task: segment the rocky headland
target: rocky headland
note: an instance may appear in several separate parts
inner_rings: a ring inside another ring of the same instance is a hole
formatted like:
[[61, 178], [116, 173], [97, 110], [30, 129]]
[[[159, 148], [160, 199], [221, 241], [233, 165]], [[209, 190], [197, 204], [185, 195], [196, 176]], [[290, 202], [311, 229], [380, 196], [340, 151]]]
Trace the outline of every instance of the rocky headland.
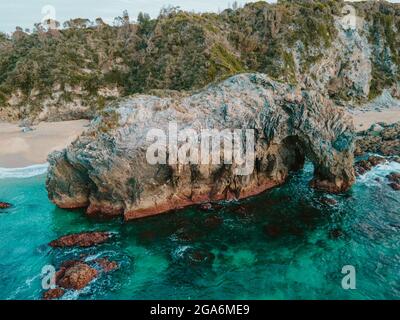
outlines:
[[[110, 108], [92, 122], [90, 128], [65, 150], [51, 154], [49, 158], [50, 165], [47, 182], [49, 198], [61, 208], [87, 208], [88, 215], [117, 216], [123, 215], [127, 220], [156, 214], [194, 204], [212, 201], [246, 198], [284, 183], [290, 172], [302, 168], [306, 156], [314, 163], [315, 173], [311, 186], [330, 192], [340, 192], [348, 190], [355, 180], [353, 165], [354, 141], [353, 124], [342, 109], [337, 107], [317, 91], [302, 90], [294, 86], [274, 81], [262, 74], [242, 74], [230, 78], [219, 84], [210, 86], [195, 94], [160, 98], [155, 96], [140, 95], [129, 98]], [[254, 169], [249, 175], [236, 175], [236, 164], [225, 164], [221, 154], [221, 164], [150, 164], [146, 158], [146, 152], [153, 141], [146, 139], [149, 130], [155, 128], [167, 132], [171, 121], [175, 122], [179, 129], [216, 129], [221, 131], [225, 129], [254, 129], [255, 147]]]

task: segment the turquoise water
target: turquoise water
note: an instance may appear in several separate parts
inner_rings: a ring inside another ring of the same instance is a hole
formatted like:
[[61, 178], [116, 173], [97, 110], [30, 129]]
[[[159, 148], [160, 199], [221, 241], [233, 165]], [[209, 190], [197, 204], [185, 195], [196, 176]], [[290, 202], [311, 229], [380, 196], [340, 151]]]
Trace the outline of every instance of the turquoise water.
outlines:
[[[393, 171], [400, 171], [400, 165], [395, 162], [377, 167], [359, 180], [349, 193], [331, 197], [338, 201], [336, 205], [325, 205], [321, 200], [324, 195], [307, 187], [312, 174], [312, 166], [308, 163], [304, 170], [292, 177], [288, 183], [254, 198], [234, 203], [227, 203], [214, 211], [206, 212], [193, 208], [127, 223], [118, 220], [106, 221], [88, 219], [79, 211], [60, 210], [47, 200], [44, 175], [23, 179], [0, 179], [0, 200], [14, 203], [14, 207], [0, 212], [0, 299], [40, 299], [43, 293], [40, 274], [42, 267], [49, 264], [58, 267], [63, 261], [82, 257], [89, 259], [106, 256], [120, 264], [119, 270], [101, 276], [80, 292], [68, 292], [64, 299], [365, 299], [400, 299], [400, 193], [390, 189], [384, 181], [385, 175]], [[60, 236], [70, 233], [91, 230], [111, 230], [117, 234], [110, 242], [94, 248], [80, 249], [52, 249], [46, 243]], [[356, 290], [343, 290], [341, 284], [343, 275], [341, 271], [344, 265], [353, 265], [356, 269]], [[210, 223], [209, 216], [217, 216], [221, 219], [212, 218], [216, 223]], [[381, 183], [375, 180], [381, 176]]]

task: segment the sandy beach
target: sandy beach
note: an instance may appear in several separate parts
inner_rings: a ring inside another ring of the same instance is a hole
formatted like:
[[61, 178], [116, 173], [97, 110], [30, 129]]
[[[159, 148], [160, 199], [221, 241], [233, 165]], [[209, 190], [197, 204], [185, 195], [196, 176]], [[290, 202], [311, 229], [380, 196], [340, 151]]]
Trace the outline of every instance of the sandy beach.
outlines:
[[[75, 121], [71, 121], [47, 123], [41, 123], [33, 128], [35, 130], [23, 133], [21, 128], [17, 124], [0, 123], [0, 168], [19, 168], [33, 165], [46, 163], [48, 154], [55, 150], [60, 150], [64, 148], [79, 136], [84, 130], [89, 121], [85, 120], [79, 120]], [[361, 131], [367, 129], [373, 124], [379, 122], [384, 122], [390, 124], [400, 121], [400, 108], [388, 108], [381, 111], [371, 110], [351, 110], [347, 112], [352, 116], [356, 131]]]
[[349, 113], [353, 119], [356, 131], [361, 131], [365, 130], [369, 128], [376, 123], [383, 122], [387, 124], [391, 124], [400, 121], [400, 108], [389, 108], [379, 111], [373, 110], [369, 110], [365, 111], [359, 110], [349, 111]]
[[37, 164], [41, 164], [46, 163], [48, 154], [56, 150], [60, 150], [64, 148], [79, 136], [84, 130], [89, 121], [85, 120], [78, 120], [76, 121], [71, 121], [47, 123], [42, 123], [33, 127], [34, 131], [25, 132], [16, 124], [0, 123], [0, 167], [5, 168], [19, 168]]

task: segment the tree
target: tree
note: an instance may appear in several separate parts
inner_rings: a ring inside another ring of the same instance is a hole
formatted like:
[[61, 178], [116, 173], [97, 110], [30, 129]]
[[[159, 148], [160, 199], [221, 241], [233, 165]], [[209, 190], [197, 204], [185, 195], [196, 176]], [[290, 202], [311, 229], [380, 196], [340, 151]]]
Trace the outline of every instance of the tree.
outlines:
[[60, 23], [57, 21], [53, 19], [48, 19], [44, 21], [44, 24], [47, 28], [47, 30], [55, 30], [59, 28], [60, 27]]
[[22, 38], [25, 34], [22, 27], [17, 26], [15, 31], [12, 35], [12, 37], [14, 40], [18, 40]]
[[122, 22], [124, 22], [122, 17], [118, 16], [119, 17], [115, 17], [114, 20], [113, 25], [117, 27], [121, 27], [124, 23]]
[[68, 21], [64, 22], [63, 26], [65, 27], [63, 28], [72, 28], [83, 29], [88, 27], [91, 23], [89, 19], [79, 18], [75, 18], [77, 19], [71, 19]]
[[137, 21], [140, 25], [144, 25], [150, 21], [150, 17], [149, 14], [141, 12], [139, 12], [138, 16]]
[[170, 15], [178, 13], [180, 11], [180, 7], [179, 6], [175, 6], [169, 5], [165, 7], [163, 7], [160, 11], [159, 18], [168, 17]]
[[95, 19], [95, 24], [99, 27], [105, 25], [105, 23], [101, 17], [99, 17]]
[[2, 42], [8, 40], [8, 38], [6, 34], [2, 32], [0, 32], [0, 42]]
[[123, 23], [126, 25], [130, 23], [130, 20], [129, 15], [127, 10], [124, 10], [123, 13], [123, 18], [122, 16], [123, 20]]
[[137, 21], [142, 35], [149, 35], [152, 29], [153, 25], [153, 24], [151, 20], [150, 15], [146, 13], [140, 12], [138, 15]]

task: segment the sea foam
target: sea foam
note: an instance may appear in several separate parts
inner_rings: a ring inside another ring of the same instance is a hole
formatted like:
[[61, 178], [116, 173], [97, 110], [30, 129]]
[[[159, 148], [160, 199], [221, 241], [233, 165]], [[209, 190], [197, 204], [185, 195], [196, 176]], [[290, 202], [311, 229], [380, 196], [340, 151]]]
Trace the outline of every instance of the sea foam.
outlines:
[[369, 171], [365, 174], [358, 177], [357, 180], [360, 183], [371, 186], [374, 185], [380, 185], [380, 182], [376, 180], [379, 179], [385, 179], [387, 175], [388, 175], [393, 172], [399, 172], [400, 170], [400, 163], [392, 161], [387, 161], [374, 167]]
[[41, 175], [47, 172], [49, 166], [48, 162], [44, 164], [39, 164], [21, 168], [0, 168], [0, 179], [17, 178], [29, 178], [34, 176]]

